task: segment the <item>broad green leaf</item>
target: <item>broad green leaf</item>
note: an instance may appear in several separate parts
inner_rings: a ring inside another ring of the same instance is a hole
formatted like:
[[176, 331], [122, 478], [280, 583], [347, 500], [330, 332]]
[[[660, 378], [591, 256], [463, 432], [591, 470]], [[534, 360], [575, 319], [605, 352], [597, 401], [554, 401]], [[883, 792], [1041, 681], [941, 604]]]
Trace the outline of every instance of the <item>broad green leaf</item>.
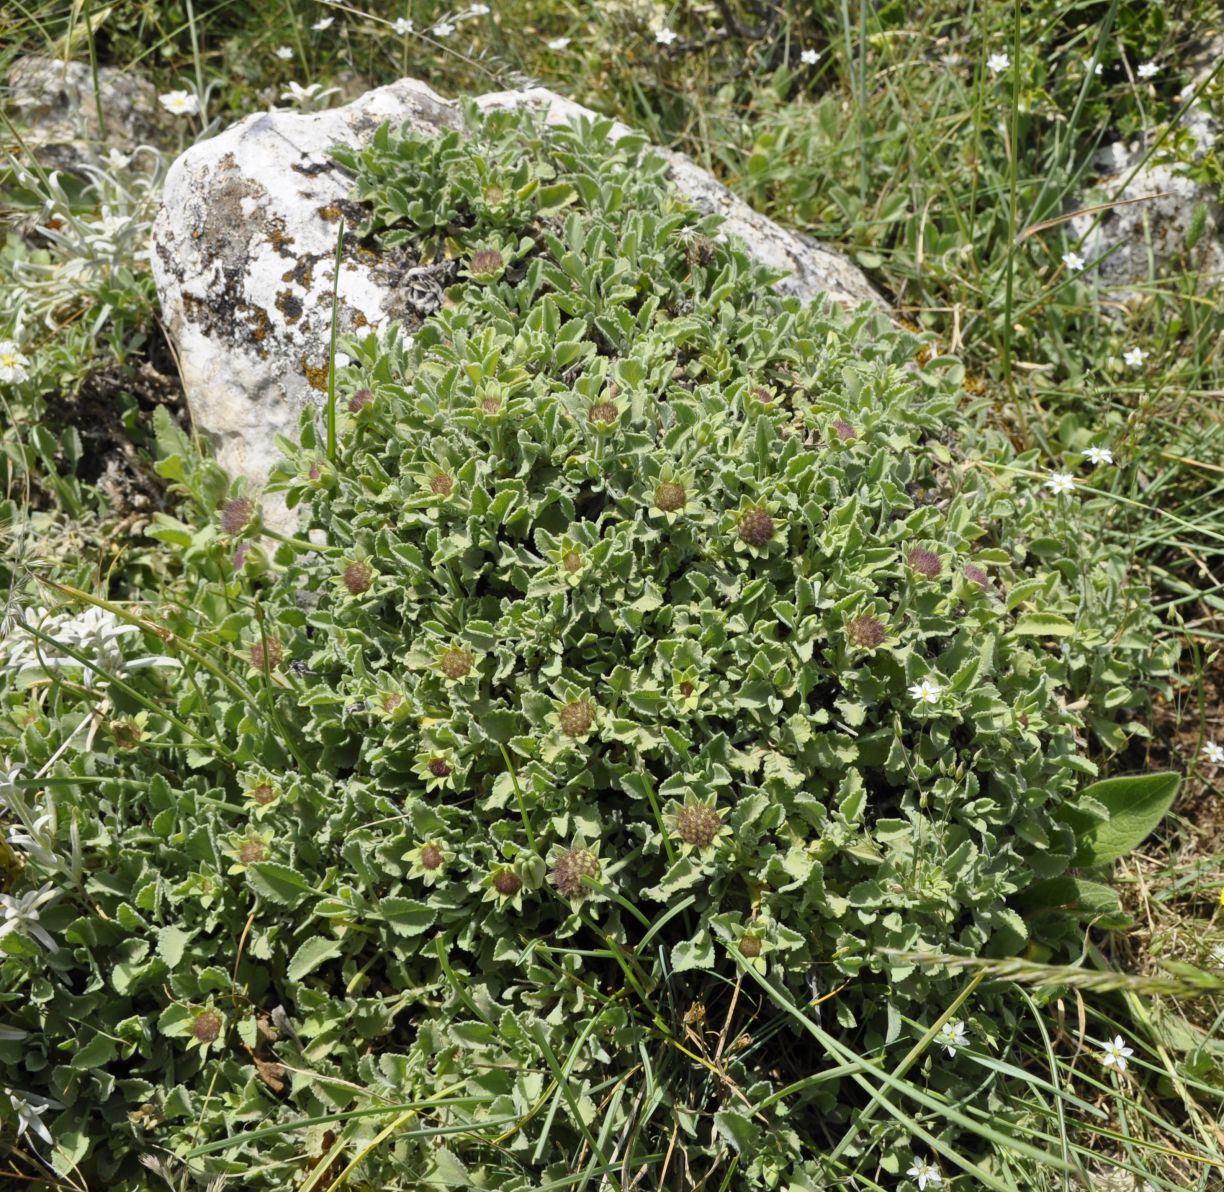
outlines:
[[161, 929], [158, 934], [157, 947], [157, 953], [166, 964], [172, 968], [176, 968], [182, 960], [186, 947], [192, 938], [191, 934], [175, 926], [168, 926]]
[[309, 939], [298, 948], [288, 965], [287, 974], [291, 980], [300, 981], [320, 965], [339, 956], [341, 952], [340, 941], [330, 938], [320, 936]]
[[317, 892], [303, 876], [289, 866], [274, 862], [256, 862], [246, 868], [246, 877], [249, 884], [259, 895], [291, 908], [296, 907], [304, 898]]
[[1058, 614], [1050, 613], [1027, 613], [1019, 618], [1012, 632], [1018, 636], [1067, 637], [1075, 635], [1076, 627], [1070, 620]]
[[1130, 923], [1130, 917], [1123, 913], [1118, 892], [1108, 885], [1064, 875], [1035, 883], [1017, 894], [1012, 900], [1015, 907], [1029, 917], [1042, 912], [1059, 912], [1071, 915], [1081, 920], [1092, 920], [1099, 926], [1108, 929], [1118, 929]]
[[1175, 773], [1164, 773], [1113, 778], [1092, 784], [1082, 792], [1081, 798], [1090, 798], [1107, 811], [1109, 818], [1103, 822], [1092, 819], [1070, 805], [1059, 810], [1058, 817], [1076, 832], [1079, 847], [1072, 864], [1083, 866], [1107, 864], [1131, 852], [1150, 835], [1170, 808], [1181, 780]]
[[714, 1125], [719, 1134], [737, 1151], [751, 1154], [755, 1148], [759, 1132], [758, 1127], [744, 1114], [734, 1110], [721, 1110], [714, 1115]]

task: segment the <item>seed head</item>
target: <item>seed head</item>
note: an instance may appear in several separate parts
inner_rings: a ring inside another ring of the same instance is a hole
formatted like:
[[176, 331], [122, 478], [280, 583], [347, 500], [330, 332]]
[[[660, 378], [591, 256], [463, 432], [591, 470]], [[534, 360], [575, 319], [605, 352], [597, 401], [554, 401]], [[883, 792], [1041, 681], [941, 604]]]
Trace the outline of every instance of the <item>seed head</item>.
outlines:
[[691, 681], [685, 680], [680, 683], [678, 688], [682, 697], [687, 699], [693, 695], [695, 691], [695, 686]]
[[907, 562], [914, 571], [927, 578], [934, 579], [942, 573], [942, 561], [936, 553], [924, 547], [914, 547], [907, 553]]
[[753, 936], [744, 936], [739, 943], [739, 951], [745, 958], [752, 959], [759, 957], [761, 950], [761, 940]]
[[687, 496], [684, 486], [673, 481], [668, 481], [658, 485], [655, 491], [654, 505], [662, 512], [674, 512], [684, 507]]
[[278, 640], [272, 638], [268, 638], [263, 641], [257, 641], [251, 645], [249, 654], [250, 662], [253, 668], [260, 671], [265, 670], [265, 662], [267, 670], [275, 670], [281, 662], [283, 655], [283, 648]]
[[990, 581], [988, 575], [981, 569], [974, 565], [970, 564], [965, 567], [964, 572], [965, 578], [985, 591], [990, 589]]
[[205, 1010], [195, 1017], [192, 1027], [192, 1035], [198, 1042], [207, 1043], [215, 1041], [220, 1035], [223, 1024], [220, 1015], [213, 1011]]
[[752, 547], [762, 547], [772, 539], [775, 531], [775, 522], [771, 515], [762, 507], [757, 507], [747, 511], [740, 519], [737, 529], [737, 533], [742, 541]]
[[420, 865], [429, 872], [439, 869], [444, 861], [444, 855], [441, 849], [435, 844], [430, 843], [422, 847], [420, 854]]
[[504, 264], [504, 258], [499, 251], [492, 249], [482, 249], [473, 254], [470, 263], [470, 273], [486, 275], [495, 273], [502, 269]]
[[884, 623], [875, 617], [868, 614], [862, 614], [851, 620], [846, 627], [846, 637], [852, 645], [862, 648], [871, 648], [877, 646], [884, 640], [887, 631]]
[[255, 511], [253, 502], [246, 498], [235, 498], [226, 502], [222, 507], [220, 519], [221, 528], [224, 533], [233, 535], [239, 533], [248, 525]]
[[364, 388], [355, 392], [350, 398], [347, 404], [348, 411], [355, 414], [375, 400], [371, 390]]
[[715, 257], [715, 247], [713, 242], [707, 235], [699, 234], [692, 237], [687, 246], [686, 255], [690, 265], [702, 265], [710, 263]]
[[715, 809], [699, 804], [690, 804], [683, 807], [677, 815], [676, 827], [678, 835], [687, 843], [698, 848], [705, 848], [714, 843], [722, 826], [722, 817]]
[[462, 679], [470, 673], [473, 665], [473, 656], [467, 649], [452, 647], [445, 651], [440, 661], [440, 665], [443, 672], [447, 677], [453, 680]]
[[559, 712], [559, 720], [562, 731], [568, 736], [577, 738], [586, 735], [590, 730], [594, 722], [595, 714], [595, 706], [588, 700], [575, 700], [563, 706]]
[[345, 569], [342, 577], [345, 588], [353, 595], [359, 595], [367, 591], [372, 583], [372, 569], [365, 562], [356, 562], [348, 565]]
[[489, 416], [494, 416], [501, 412], [502, 402], [499, 397], [489, 396], [482, 399], [480, 403], [481, 408], [484, 413]]
[[494, 874], [492, 885], [499, 895], [508, 898], [518, 893], [522, 887], [522, 880], [510, 869], [501, 868]]
[[619, 411], [613, 402], [602, 401], [591, 407], [588, 414], [589, 420], [594, 424], [606, 426], [614, 425], [619, 419]]
[[430, 483], [430, 489], [433, 494], [444, 497], [448, 497], [452, 493], [454, 486], [454, 482], [451, 476], [447, 473], [439, 472], [432, 477]]
[[580, 553], [576, 550], [571, 550], [566, 552], [562, 559], [562, 565], [565, 571], [571, 574], [577, 573], [581, 569], [582, 563], [582, 559]]
[[838, 438], [843, 441], [848, 441], [854, 439], [857, 435], [855, 429], [850, 423], [840, 418], [833, 421], [831, 425]]
[[429, 770], [434, 777], [440, 778], [444, 778], [450, 775], [452, 771], [451, 766], [445, 757], [435, 757], [429, 761]]
[[592, 851], [584, 847], [569, 849], [558, 857], [551, 872], [550, 879], [562, 895], [569, 898], [581, 898], [588, 892], [582, 880], [584, 876], [596, 880], [600, 875], [600, 867], [598, 859]]
[[264, 861], [267, 855], [267, 848], [260, 840], [250, 839], [243, 843], [238, 854], [239, 860], [243, 865]]
[[276, 800], [276, 792], [270, 784], [266, 783], [261, 783], [254, 788], [251, 792], [252, 799], [260, 806], [267, 806]]

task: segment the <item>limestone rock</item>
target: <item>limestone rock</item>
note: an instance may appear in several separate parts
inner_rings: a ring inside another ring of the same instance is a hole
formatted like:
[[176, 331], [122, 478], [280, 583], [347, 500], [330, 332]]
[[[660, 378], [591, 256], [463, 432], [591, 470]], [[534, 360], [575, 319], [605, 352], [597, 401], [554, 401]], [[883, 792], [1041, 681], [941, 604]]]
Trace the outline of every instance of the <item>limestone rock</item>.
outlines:
[[[316, 113], [278, 111], [249, 116], [216, 137], [191, 147], [171, 166], [154, 230], [153, 269], [165, 319], [177, 344], [187, 399], [196, 425], [212, 436], [222, 466], [261, 487], [278, 456], [274, 435], [295, 436], [302, 407], [320, 403], [325, 392], [333, 286], [340, 334], [381, 328], [390, 320], [400, 320], [410, 331], [440, 304], [442, 291], [455, 280], [454, 263], [417, 267], [408, 247], [375, 254], [348, 231], [364, 220], [364, 208], [348, 200], [351, 179], [327, 153], [336, 142], [365, 143], [386, 119], [427, 132], [462, 128], [459, 107], [413, 79], [372, 90], [348, 106]], [[726, 231], [741, 238], [759, 261], [791, 271], [780, 288], [805, 297], [824, 290], [846, 305], [883, 304], [861, 273], [843, 258], [785, 230], [756, 213], [688, 159], [668, 153], [675, 187], [701, 210], [726, 216]], [[477, 101], [482, 107], [537, 106], [555, 123], [589, 112], [547, 90], [490, 94]], [[333, 276], [341, 218], [346, 224], [338, 282]], [[283, 511], [267, 510], [283, 523]]]
[[[1137, 287], [1159, 278], [1171, 269], [1181, 269], [1189, 231], [1197, 208], [1202, 207], [1207, 220], [1189, 261], [1204, 289], [1224, 281], [1224, 217], [1218, 187], [1191, 179], [1181, 161], [1163, 161], [1143, 144], [1116, 142], [1101, 152], [1096, 163], [1104, 174], [1083, 205], [1123, 201], [1099, 218], [1081, 215], [1071, 222], [1072, 235], [1083, 239], [1082, 256], [1098, 263], [1093, 269], [1101, 284], [1113, 297], [1124, 300], [1137, 296]], [[1199, 161], [1224, 133], [1224, 118], [1213, 110], [1208, 100], [1194, 96], [1199, 87], [1213, 73], [1224, 52], [1224, 35], [1219, 36], [1199, 54], [1199, 68], [1182, 91], [1186, 106], [1178, 126], [1189, 137], [1192, 157]]]
[[[25, 142], [45, 167], [73, 170], [84, 164], [95, 164], [107, 147], [125, 151], [144, 144], [164, 144], [171, 126], [169, 115], [160, 109], [153, 84], [135, 72], [105, 66], [99, 68], [97, 94], [89, 64], [34, 55], [18, 58], [8, 70], [6, 105]], [[106, 142], [103, 146], [99, 107], [105, 124]]]

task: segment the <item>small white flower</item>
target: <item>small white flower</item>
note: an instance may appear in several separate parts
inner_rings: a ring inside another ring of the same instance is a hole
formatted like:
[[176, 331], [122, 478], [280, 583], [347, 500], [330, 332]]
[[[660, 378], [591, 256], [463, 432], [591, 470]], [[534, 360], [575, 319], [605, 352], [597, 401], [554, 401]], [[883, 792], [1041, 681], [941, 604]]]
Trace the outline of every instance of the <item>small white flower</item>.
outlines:
[[656, 42], [661, 45], [668, 46], [677, 41], [679, 35], [667, 27], [663, 27], [656, 31], [655, 38]]
[[1108, 1041], [1102, 1045], [1102, 1063], [1106, 1066], [1116, 1066], [1119, 1072], [1125, 1072], [1127, 1068], [1127, 1057], [1134, 1054], [1133, 1049], [1126, 1047], [1124, 1039], [1120, 1035], [1115, 1037], [1112, 1042]]
[[958, 1021], [954, 1023], [944, 1022], [937, 1040], [939, 1046], [944, 1047], [948, 1056], [952, 1057], [960, 1047], [967, 1046], [969, 1042], [964, 1021]]
[[54, 1139], [46, 1126], [41, 1120], [41, 1116], [49, 1107], [60, 1107], [59, 1103], [42, 1099], [42, 1104], [33, 1104], [31, 1094], [23, 1095], [7, 1090], [11, 1104], [17, 1116], [17, 1138], [30, 1130], [49, 1145], [54, 1145]]
[[29, 891], [19, 897], [0, 893], [0, 913], [3, 917], [0, 927], [0, 939], [11, 932], [32, 936], [51, 952], [58, 951], [58, 946], [46, 930], [41, 926], [39, 908], [59, 896], [60, 891], [49, 883], [34, 891]]
[[184, 90], [172, 90], [159, 96], [159, 101], [166, 110], [175, 115], [196, 115], [199, 111], [199, 101], [196, 96]]
[[1055, 495], [1059, 495], [1071, 492], [1075, 486], [1075, 479], [1070, 473], [1060, 472], [1051, 472], [1044, 485]]
[[334, 22], [335, 18], [331, 16], [327, 16], [321, 18], [311, 26], [311, 30], [321, 32], [327, 30]]
[[118, 148], [111, 148], [103, 159], [106, 165], [111, 171], [116, 172], [123, 170], [128, 166], [131, 160], [131, 155], [122, 153]]
[[1099, 61], [1093, 66], [1090, 59], [1085, 60], [1085, 69], [1098, 76], [1101, 74], [1103, 64]]
[[322, 84], [315, 82], [304, 87], [292, 81], [287, 84], [288, 90], [279, 97], [284, 100], [288, 100], [302, 107], [307, 107], [318, 101], [337, 93], [339, 89], [335, 88], [323, 89]]
[[401, 17], [396, 19], [392, 25], [392, 31], [399, 36], [404, 36], [414, 31], [414, 22], [410, 19]]
[[276, 48], [275, 55], [279, 59], [286, 61], [291, 60], [295, 54], [291, 46], [283, 45]]
[[928, 1185], [932, 1187], [942, 1187], [942, 1176], [938, 1168], [934, 1163], [915, 1157], [913, 1166], [906, 1173], [916, 1180], [920, 1192], [924, 1192]]
[[1139, 65], [1137, 69], [1137, 74], [1140, 79], [1149, 79], [1155, 76], [1158, 72], [1158, 65], [1153, 61], [1149, 61]]
[[1202, 755], [1206, 762], [1211, 765], [1217, 765], [1224, 764], [1224, 747], [1214, 742], [1206, 742], [1202, 748]]
[[547, 48], [551, 50], [558, 51], [566, 49], [571, 44], [571, 37], [563, 36], [552, 39], [547, 44]]
[[1125, 364], [1131, 368], [1137, 368], [1141, 367], [1150, 354], [1137, 346], [1126, 351], [1122, 354], [1122, 358]]
[[918, 704], [936, 704], [942, 692], [942, 688], [930, 679], [924, 679], [919, 683], [909, 687], [909, 693]]
[[479, 3], [470, 6], [465, 15], [472, 17], [478, 17], [488, 15], [491, 11], [489, 4]]
[[13, 383], [18, 383], [28, 378], [27, 366], [30, 362], [13, 341], [0, 341], [0, 382]]
[[817, 64], [821, 56], [819, 51], [812, 49], [806, 49], [801, 52], [800, 56], [801, 64], [810, 66]]
[[1010, 60], [1009, 55], [1005, 52], [991, 54], [987, 60], [987, 68], [994, 74], [998, 74], [1006, 70], [1010, 67]]
[[442, 21], [434, 25], [431, 31], [434, 36], [441, 38], [447, 37], [454, 32], [456, 26], [452, 22]]
[[1073, 251], [1068, 251], [1062, 255], [1062, 262], [1067, 269], [1071, 272], [1078, 272], [1082, 271], [1086, 263], [1084, 257]]
[[1105, 464], [1113, 464], [1113, 458], [1112, 453], [1109, 448], [1092, 446], [1086, 449], [1084, 453], [1086, 459], [1095, 466], [1099, 466]]

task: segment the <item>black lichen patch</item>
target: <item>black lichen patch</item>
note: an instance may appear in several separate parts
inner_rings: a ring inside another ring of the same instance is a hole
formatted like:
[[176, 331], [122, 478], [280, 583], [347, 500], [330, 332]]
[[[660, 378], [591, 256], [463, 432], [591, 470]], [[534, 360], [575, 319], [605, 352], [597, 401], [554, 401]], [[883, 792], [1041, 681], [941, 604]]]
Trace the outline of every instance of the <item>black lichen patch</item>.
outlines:
[[295, 283], [304, 289], [309, 289], [313, 282], [313, 270], [320, 257], [313, 254], [306, 254], [295, 260], [293, 267], [282, 275], [282, 281]]
[[334, 171], [337, 167], [336, 163], [329, 161], [322, 162], [310, 162], [305, 164], [293, 163], [290, 168], [295, 172], [308, 177], [316, 177], [324, 173]]
[[295, 324], [301, 317], [304, 309], [303, 301], [288, 288], [277, 293], [275, 300], [275, 306], [282, 314], [287, 325]]
[[293, 259], [294, 255], [289, 247], [295, 242], [294, 238], [285, 234], [282, 221], [278, 220], [272, 221], [268, 235], [269, 240], [278, 254], [288, 259]]

